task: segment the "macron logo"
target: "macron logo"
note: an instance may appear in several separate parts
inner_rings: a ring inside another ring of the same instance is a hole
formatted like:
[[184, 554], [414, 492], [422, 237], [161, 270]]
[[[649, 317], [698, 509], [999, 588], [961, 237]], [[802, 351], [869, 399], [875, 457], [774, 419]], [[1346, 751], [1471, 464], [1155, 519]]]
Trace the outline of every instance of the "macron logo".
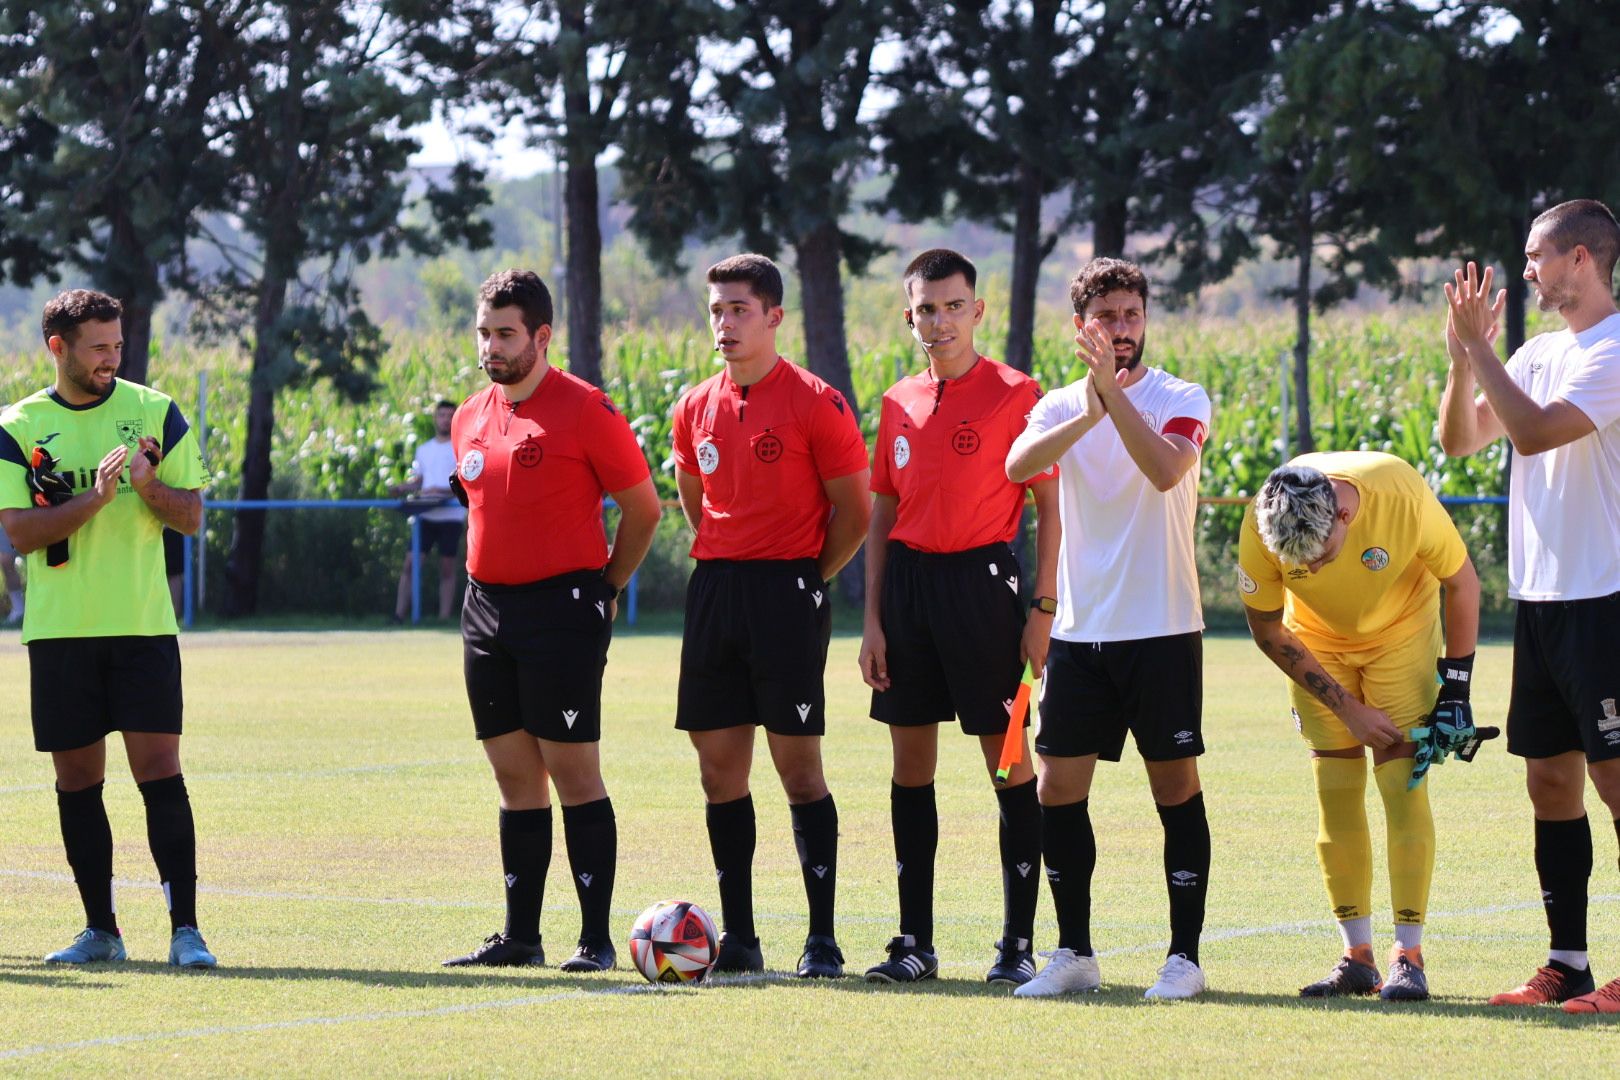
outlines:
[[587, 873], [580, 873], [578, 876], [580, 880], [586, 888], [590, 888], [594, 875]]
[[799, 704], [795, 706], [802, 723], [806, 723], [808, 715], [811, 709], [811, 704]]
[[824, 879], [829, 869], [826, 865], [822, 865], [813, 867], [812, 868], [818, 879]]
[[811, 592], [815, 604], [818, 609], [822, 605], [823, 597], [823, 593], [819, 590]]
[[579, 710], [568, 710], [564, 709], [562, 713], [566, 726], [571, 730], [579, 714]]
[[508, 889], [514, 887], [518, 877], [514, 874], [509, 873], [505, 875], [505, 882]]
[[1015, 575], [1014, 575], [1007, 578], [1005, 582], [1013, 593], [1016, 595], [1018, 591], [1019, 578]]
[[1016, 868], [1022, 877], [1027, 878], [1028, 874], [1032, 868], [1031, 864], [1027, 862], [1023, 862], [1016, 865], [1015, 870]]
[[599, 613], [599, 615], [605, 618], [605, 602], [599, 601], [595, 602], [595, 606]]

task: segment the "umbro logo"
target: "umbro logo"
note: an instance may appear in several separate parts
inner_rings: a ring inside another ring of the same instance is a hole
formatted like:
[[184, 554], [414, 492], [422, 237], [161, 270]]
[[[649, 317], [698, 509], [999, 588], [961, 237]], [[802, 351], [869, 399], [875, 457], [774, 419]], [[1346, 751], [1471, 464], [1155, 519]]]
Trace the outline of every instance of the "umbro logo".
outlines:
[[799, 704], [795, 706], [801, 720], [801, 724], [807, 722], [808, 715], [812, 707], [810, 704]]
[[1059, 870], [1049, 866], [1044, 869], [1049, 882], [1058, 882], [1061, 880]]
[[1021, 877], [1027, 878], [1028, 874], [1032, 868], [1032, 864], [1027, 862], [1023, 862], [1016, 865], [1015, 869], [1020, 873]]
[[504, 876], [504, 878], [507, 888], [511, 888], [514, 887], [518, 877], [514, 874], [509, 873]]
[[1340, 905], [1334, 908], [1334, 913], [1337, 918], [1342, 921], [1354, 917], [1358, 909], [1355, 905]]
[[816, 875], [818, 879], [824, 879], [830, 867], [823, 865], [810, 868]]
[[812, 597], [818, 610], [822, 604], [823, 598], [823, 593], [817, 589], [816, 591], [812, 591]]
[[1553, 893], [1548, 890], [1542, 890], [1542, 897], [1545, 904], [1549, 904], [1553, 902]]
[[1423, 914], [1419, 912], [1408, 908], [1396, 911], [1397, 915], [1406, 920], [1420, 920]]
[[1191, 887], [1196, 886], [1199, 877], [1197, 873], [1184, 870], [1176, 870], [1169, 875], [1172, 885], [1180, 887]]
[[576, 875], [587, 889], [591, 886], [594, 877], [595, 876], [589, 873], [581, 873]]
[[1179, 744], [1189, 743], [1193, 737], [1193, 733], [1188, 730], [1182, 730], [1175, 733], [1174, 737]]
[[566, 725], [570, 730], [575, 722], [579, 714], [579, 710], [568, 710], [564, 709], [562, 713]]

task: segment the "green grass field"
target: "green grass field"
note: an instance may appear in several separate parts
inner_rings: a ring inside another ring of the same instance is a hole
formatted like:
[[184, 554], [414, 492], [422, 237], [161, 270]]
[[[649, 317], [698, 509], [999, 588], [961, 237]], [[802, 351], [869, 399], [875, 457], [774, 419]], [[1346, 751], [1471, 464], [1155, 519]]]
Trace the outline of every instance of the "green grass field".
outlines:
[[[941, 753], [938, 924], [941, 980], [918, 989], [874, 988], [856, 979], [808, 986], [779, 974], [704, 988], [653, 989], [631, 970], [590, 978], [555, 972], [472, 974], [438, 967], [501, 925], [494, 787], [472, 735], [460, 684], [459, 638], [444, 630], [384, 633], [200, 633], [184, 639], [188, 705], [185, 765], [200, 832], [201, 921], [224, 966], [210, 975], [179, 974], [166, 968], [167, 920], [146, 845], [140, 798], [119, 759], [106, 792], [118, 846], [119, 908], [131, 962], [82, 970], [47, 968], [38, 958], [69, 940], [82, 917], [61, 850], [48, 762], [30, 749], [26, 654], [8, 634], [0, 656], [0, 1070], [58, 1074], [767, 1075], [1230, 1074], [1531, 1074], [1556, 1061], [1600, 1071], [1620, 1058], [1620, 1026], [1554, 1011], [1489, 1009], [1483, 999], [1524, 979], [1544, 957], [1545, 931], [1530, 854], [1531, 822], [1519, 766], [1494, 742], [1472, 766], [1449, 761], [1431, 775], [1441, 843], [1426, 953], [1436, 1000], [1422, 1006], [1299, 1001], [1294, 989], [1324, 972], [1339, 952], [1314, 858], [1314, 807], [1305, 755], [1289, 723], [1281, 678], [1245, 639], [1207, 643], [1204, 777], [1215, 847], [1204, 961], [1212, 989], [1196, 1003], [1145, 1004], [1167, 931], [1157, 821], [1135, 753], [1100, 771], [1091, 804], [1100, 844], [1093, 926], [1106, 986], [1083, 999], [1015, 1002], [981, 983], [1001, 923], [994, 801], [975, 746], [949, 730]], [[678, 637], [623, 634], [610, 655], [604, 761], [619, 820], [621, 854], [615, 910], [621, 949], [634, 913], [661, 897], [691, 898], [717, 911], [693, 752], [671, 725]], [[895, 923], [886, 734], [866, 717], [852, 637], [836, 638], [830, 660], [827, 773], [841, 810], [839, 937], [853, 973], [877, 961]], [[761, 747], [756, 895], [767, 965], [791, 968], [804, 935], [803, 899], [784, 800]], [[1596, 849], [1591, 948], [1600, 981], [1620, 972], [1615, 838], [1600, 804], [1591, 803]], [[559, 830], [543, 927], [553, 962], [567, 955], [579, 926]], [[1476, 702], [1481, 723], [1501, 721], [1508, 683], [1508, 648], [1482, 648]], [[1037, 947], [1054, 945], [1049, 896], [1043, 890]], [[1374, 902], [1388, 905], [1381, 873]]]

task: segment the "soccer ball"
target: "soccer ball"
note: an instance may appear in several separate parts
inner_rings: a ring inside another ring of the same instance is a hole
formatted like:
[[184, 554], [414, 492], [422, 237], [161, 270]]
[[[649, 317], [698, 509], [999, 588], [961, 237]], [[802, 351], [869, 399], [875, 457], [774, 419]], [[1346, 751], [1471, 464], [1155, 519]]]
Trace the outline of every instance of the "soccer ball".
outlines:
[[630, 954], [635, 968], [651, 982], [682, 983], [700, 982], [706, 978], [717, 959], [719, 935], [710, 916], [697, 904], [685, 901], [661, 901], [646, 909], [633, 924], [629, 942]]

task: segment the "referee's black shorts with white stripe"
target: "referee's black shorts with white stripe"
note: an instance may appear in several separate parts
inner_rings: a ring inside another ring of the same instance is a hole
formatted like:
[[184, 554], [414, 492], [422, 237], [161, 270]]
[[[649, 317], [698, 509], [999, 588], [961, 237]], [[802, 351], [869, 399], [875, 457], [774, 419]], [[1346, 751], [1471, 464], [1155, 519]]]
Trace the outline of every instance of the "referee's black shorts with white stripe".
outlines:
[[522, 585], [491, 585], [470, 579], [462, 614], [465, 680], [477, 737], [481, 740], [519, 730], [552, 741], [582, 743], [599, 741], [601, 728], [601, 686], [611, 634], [610, 607], [613, 591], [595, 570], [581, 570]]
[[1511, 692], [1506, 726], [1509, 753], [1528, 758], [1545, 758], [1580, 749], [1591, 762], [1620, 759], [1620, 665], [1615, 662], [1616, 641], [1620, 639], [1620, 598], [1620, 594], [1571, 601], [1517, 602]]
[[1007, 543], [997, 543], [954, 553], [924, 553], [896, 541], [889, 542], [882, 586], [881, 610], [890, 689], [872, 692], [870, 717], [893, 726], [918, 726], [947, 722], [959, 716], [964, 733], [982, 736], [1005, 732], [1011, 705], [1021, 679], [1020, 642], [1026, 617], [1019, 593], [1020, 567]]
[[1035, 747], [1039, 753], [1063, 758], [1097, 754], [1102, 760], [1119, 761], [1127, 733], [1133, 733], [1140, 756], [1146, 761], [1165, 761], [1198, 756], [1205, 752], [1201, 732], [1202, 686], [1202, 633], [1196, 632], [1124, 641], [1078, 642], [1051, 639], [1041, 693]]
[[684, 731], [709, 731], [744, 725], [761, 725], [774, 734], [820, 736], [825, 730], [823, 678], [831, 627], [831, 594], [812, 560], [699, 560], [688, 582], [675, 727]]

